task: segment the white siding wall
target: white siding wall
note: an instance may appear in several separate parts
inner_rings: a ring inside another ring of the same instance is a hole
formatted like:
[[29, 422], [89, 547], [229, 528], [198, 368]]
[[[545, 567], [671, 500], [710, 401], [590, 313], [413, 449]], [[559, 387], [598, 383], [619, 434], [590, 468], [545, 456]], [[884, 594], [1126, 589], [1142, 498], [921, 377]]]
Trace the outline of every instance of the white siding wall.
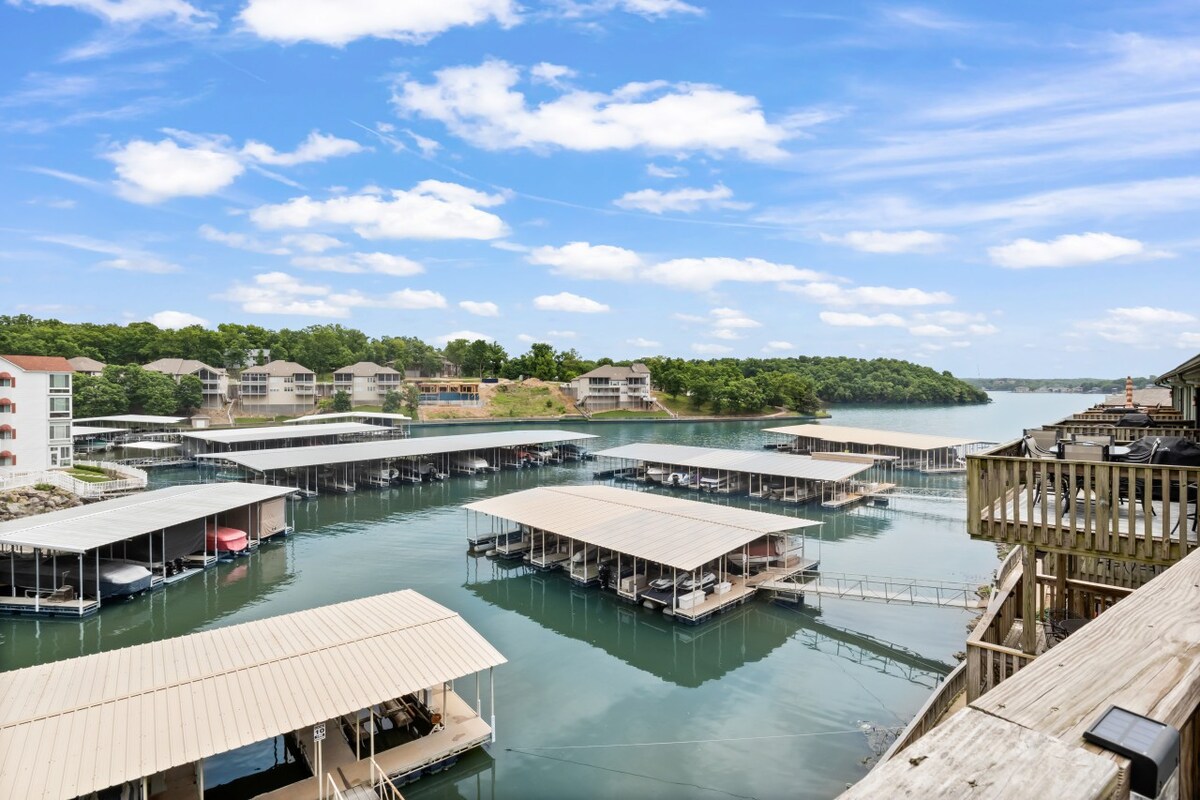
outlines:
[[[0, 439], [0, 452], [9, 451], [16, 456], [16, 465], [0, 465], [0, 474], [40, 471], [56, 466], [70, 466], [72, 446], [70, 429], [72, 412], [71, 408], [70, 373], [27, 372], [0, 358], [0, 371], [13, 374], [15, 386], [0, 387], [0, 398], [8, 398], [15, 403], [16, 413], [0, 413], [0, 425], [11, 425], [16, 431], [13, 439]], [[66, 376], [67, 391], [51, 394], [51, 375]], [[65, 406], [66, 411], [51, 412], [52, 399]], [[56, 426], [58, 436], [51, 440], [52, 425]]]

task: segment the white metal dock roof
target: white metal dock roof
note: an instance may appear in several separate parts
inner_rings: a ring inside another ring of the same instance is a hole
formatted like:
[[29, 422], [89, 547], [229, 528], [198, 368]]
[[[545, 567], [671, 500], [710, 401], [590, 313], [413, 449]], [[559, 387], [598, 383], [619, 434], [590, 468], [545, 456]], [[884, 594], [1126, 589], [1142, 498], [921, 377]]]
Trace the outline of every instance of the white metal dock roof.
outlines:
[[968, 437], [953, 437], [821, 424], [810, 423], [804, 424], [764, 429], [766, 432], [814, 438], [835, 443], [849, 443], [870, 446], [882, 446], [916, 450], [933, 450], [980, 443], [983, 439]]
[[654, 493], [596, 485], [535, 488], [468, 504], [465, 508], [678, 569], [691, 571], [768, 533], [776, 533], [823, 524], [811, 520], [671, 497]]
[[837, 461], [773, 452], [757, 452], [667, 444], [635, 443], [596, 452], [595, 456], [683, 466], [701, 469], [710, 469], [830, 482], [844, 481], [871, 468], [872, 463]]
[[189, 418], [183, 417], [131, 414], [88, 418], [80, 418], [72, 421], [76, 423], [83, 422], [121, 422], [135, 424], [177, 425], [184, 422]]
[[290, 426], [272, 426], [209, 430], [186, 431], [181, 433], [183, 437], [217, 443], [228, 444], [252, 441], [274, 441], [319, 436], [333, 436], [352, 433], [385, 432], [393, 430], [387, 427], [354, 422], [328, 424], [312, 429]]
[[85, 426], [72, 424], [72, 438], [97, 436], [116, 433], [126, 433], [128, 429], [93, 426]]
[[517, 430], [500, 432], [424, 437], [412, 439], [387, 440], [273, 449], [219, 454], [205, 454], [197, 457], [229, 462], [259, 472], [281, 469], [431, 455], [582, 440], [596, 437], [591, 434], [578, 433], [564, 430]]
[[410, 589], [117, 650], [0, 674], [0, 797], [34, 800], [73, 798], [258, 742], [505, 663], [505, 658], [457, 614]]
[[0, 544], [20, 545], [72, 553], [82, 553], [102, 546], [254, 503], [287, 495], [293, 488], [231, 482], [174, 486], [83, 506], [55, 511], [0, 523]]
[[339, 419], [383, 419], [397, 421], [412, 421], [411, 417], [403, 414], [378, 412], [352, 411], [350, 412], [337, 412], [308, 415], [289, 420], [285, 420], [283, 424], [288, 425], [310, 423], [324, 423], [330, 420]]
[[134, 442], [128, 442], [121, 446], [131, 450], [142, 450], [155, 452], [174, 449], [180, 446], [178, 443], [153, 441], [138, 441]]

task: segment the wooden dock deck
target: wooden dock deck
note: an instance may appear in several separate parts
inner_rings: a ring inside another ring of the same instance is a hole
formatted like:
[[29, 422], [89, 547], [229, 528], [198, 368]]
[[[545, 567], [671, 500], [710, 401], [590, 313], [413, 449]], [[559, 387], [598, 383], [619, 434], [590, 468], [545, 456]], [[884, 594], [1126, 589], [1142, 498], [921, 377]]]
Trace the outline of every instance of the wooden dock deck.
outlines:
[[33, 597], [19, 596], [0, 596], [0, 613], [20, 615], [24, 614], [57, 617], [77, 617], [88, 616], [97, 612], [100, 607], [99, 601], [92, 599], [53, 600], [43, 597], [39, 601]]

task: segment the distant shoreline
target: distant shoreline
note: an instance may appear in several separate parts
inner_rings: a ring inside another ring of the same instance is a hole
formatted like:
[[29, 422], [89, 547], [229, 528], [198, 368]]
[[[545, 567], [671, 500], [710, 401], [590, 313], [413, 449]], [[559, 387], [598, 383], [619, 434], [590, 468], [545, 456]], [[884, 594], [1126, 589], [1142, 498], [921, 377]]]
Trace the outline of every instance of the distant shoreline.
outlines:
[[639, 424], [662, 424], [740, 422], [808, 422], [829, 419], [828, 416], [819, 417], [815, 416], [787, 415], [785, 416], [750, 416], [728, 417], [707, 416], [703, 417], [656, 418], [640, 419], [626, 417], [615, 419], [589, 419], [579, 416], [548, 418], [473, 418], [450, 420], [412, 421], [410, 427], [431, 427], [483, 425], [523, 425], [534, 424], [557, 425], [612, 425], [632, 423]]

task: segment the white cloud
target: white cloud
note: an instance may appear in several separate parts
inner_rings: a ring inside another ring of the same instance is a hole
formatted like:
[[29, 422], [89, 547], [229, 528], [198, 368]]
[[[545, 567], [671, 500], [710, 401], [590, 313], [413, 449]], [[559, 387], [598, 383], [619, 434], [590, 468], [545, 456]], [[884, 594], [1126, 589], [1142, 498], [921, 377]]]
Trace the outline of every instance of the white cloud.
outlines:
[[626, 11], [648, 17], [661, 17], [673, 14], [703, 15], [705, 10], [680, 0], [619, 0], [618, 5]]
[[572, 339], [577, 337], [577, 333], [569, 330], [549, 330], [546, 335], [551, 338], [566, 339]]
[[38, 241], [61, 245], [82, 251], [114, 256], [110, 259], [98, 262], [97, 266], [107, 269], [154, 274], [164, 274], [180, 272], [182, 268], [174, 263], [138, 248], [80, 235], [35, 236]]
[[705, 355], [720, 355], [732, 352], [733, 348], [723, 345], [712, 343], [692, 343], [691, 348], [694, 352]]
[[350, 310], [359, 307], [415, 310], [445, 308], [447, 304], [443, 296], [434, 291], [404, 289], [381, 296], [368, 296], [357, 290], [335, 292], [329, 286], [306, 284], [282, 271], [257, 274], [250, 285], [237, 282], [217, 298], [238, 303], [244, 312], [259, 314], [290, 314], [308, 316], [343, 318], [349, 316]]
[[1192, 313], [1158, 307], [1138, 306], [1110, 308], [1092, 319], [1077, 322], [1074, 326], [1078, 332], [1089, 337], [1096, 336], [1108, 341], [1124, 345], [1155, 348], [1170, 341], [1181, 334], [1181, 327], [1195, 325], [1199, 320]]
[[517, 335], [517, 340], [523, 343], [530, 344], [538, 341], [537, 338], [528, 334], [522, 333]]
[[277, 166], [292, 166], [306, 163], [319, 162], [360, 152], [364, 149], [360, 144], [354, 141], [312, 131], [305, 140], [292, 153], [280, 153], [270, 146], [253, 140], [246, 142], [241, 151], [244, 156], [260, 163]]
[[1195, 348], [1200, 347], [1200, 332], [1185, 332], [1180, 334], [1176, 342], [1177, 347], [1184, 348]]
[[322, 253], [329, 250], [345, 246], [343, 242], [334, 237], [322, 234], [307, 233], [305, 234], [290, 234], [282, 237], [283, 244], [308, 253]]
[[914, 288], [897, 288], [880, 286], [846, 287], [835, 283], [818, 281], [802, 285], [784, 284], [782, 289], [801, 295], [821, 304], [839, 306], [871, 305], [890, 306], [920, 306], [952, 303], [954, 299], [952, 295], [939, 291], [931, 292]]
[[992, 335], [999, 332], [999, 328], [992, 324], [988, 323], [986, 324], [975, 324], [967, 326], [967, 332], [973, 335]]
[[152, 314], [146, 320], [162, 329], [178, 329], [195, 325], [208, 327], [209, 323], [206, 319], [189, 313], [171, 310], [165, 310]]
[[500, 240], [491, 242], [490, 246], [496, 249], [508, 252], [525, 253], [530, 252], [531, 248], [527, 246], [512, 242]]
[[761, 323], [747, 317], [739, 310], [730, 308], [716, 308], [711, 311], [710, 315], [713, 319], [713, 326], [721, 328], [754, 328], [761, 327]]
[[482, 339], [489, 342], [493, 341], [493, 337], [489, 334], [479, 332], [470, 330], [459, 330], [444, 334], [434, 337], [434, 343], [444, 347], [447, 344], [458, 339], [464, 339], [471, 342]]
[[686, 176], [689, 172], [686, 168], [681, 166], [665, 167], [651, 163], [646, 165], [646, 172], [648, 176], [657, 178], [672, 179]]
[[793, 134], [784, 127], [767, 121], [756, 99], [710, 85], [659, 81], [630, 83], [606, 93], [576, 89], [562, 90], [559, 97], [530, 105], [525, 95], [515, 89], [521, 78], [521, 69], [499, 60], [489, 60], [478, 66], [451, 67], [437, 71], [432, 85], [408, 80], [397, 86], [392, 98], [398, 110], [443, 122], [452, 133], [483, 149], [554, 148], [587, 151], [646, 149], [663, 152], [736, 152], [749, 159], [768, 160], [785, 156], [781, 144]]
[[68, 7], [95, 15], [114, 25], [136, 25], [151, 21], [165, 21], [200, 27], [210, 27], [216, 24], [215, 16], [201, 10], [182, 0], [14, 0], [18, 3], [23, 2], [33, 5]]
[[210, 195], [230, 185], [246, 169], [237, 157], [220, 149], [215, 142], [201, 143], [194, 147], [182, 147], [172, 139], [164, 139], [156, 143], [140, 140], [134, 140], [109, 151], [104, 157], [114, 164], [118, 179], [116, 184], [118, 193], [126, 199], [139, 203], [152, 204], [176, 197]]
[[1142, 242], [1105, 233], [1086, 233], [1074, 235], [1064, 235], [1049, 241], [1039, 241], [1023, 238], [1002, 246], [990, 247], [988, 253], [994, 263], [1005, 268], [1018, 269], [1045, 267], [1067, 267], [1101, 262], [1141, 254], [1145, 250]]
[[542, 246], [531, 251], [527, 260], [533, 264], [550, 266], [552, 273], [570, 278], [601, 280], [629, 280], [635, 277], [635, 270], [642, 265], [642, 259], [637, 253], [623, 248], [606, 245], [592, 245], [587, 242], [571, 242], [561, 247]]
[[577, 72], [571, 68], [546, 62], [542, 62], [530, 67], [530, 78], [535, 83], [540, 83], [556, 87], [562, 87], [563, 79], [569, 79], [577, 76]]
[[556, 295], [542, 295], [534, 298], [533, 302], [536, 309], [546, 311], [559, 311], [575, 313], [600, 313], [610, 311], [609, 306], [588, 298], [566, 292], [562, 292]]
[[824, 241], [841, 244], [862, 252], [886, 254], [915, 253], [926, 253], [935, 252], [943, 246], [947, 238], [944, 234], [934, 233], [921, 230], [903, 231], [852, 231], [840, 236], [821, 236]]
[[671, 315], [673, 319], [688, 323], [699, 323], [707, 321], [705, 317], [697, 315], [676, 312]]
[[458, 303], [459, 307], [471, 314], [478, 316], [489, 317], [499, 317], [499, 308], [497, 304], [489, 301], [477, 301], [465, 300]]
[[293, 258], [291, 263], [296, 266], [311, 270], [351, 274], [362, 273], [375, 273], [394, 276], [410, 276], [425, 272], [422, 265], [405, 257], [387, 253], [377, 252], [368, 253], [358, 252], [349, 254], [326, 256], [322, 255], [300, 256]]
[[687, 187], [665, 191], [646, 189], [628, 193], [613, 201], [616, 206], [626, 209], [642, 210], [655, 214], [671, 211], [690, 213], [706, 208], [711, 209], [730, 209], [743, 210], [749, 208], [752, 204], [732, 201], [733, 191], [722, 184], [718, 184], [709, 189]]
[[288, 255], [291, 251], [286, 247], [264, 241], [260, 239], [242, 233], [222, 231], [208, 224], [204, 224], [197, 230], [202, 238], [234, 248], [259, 253], [273, 255]]
[[420, 44], [453, 27], [476, 25], [494, 20], [505, 28], [519, 22], [515, 0], [440, 0], [436, 2], [404, 2], [384, 0], [250, 0], [238, 18], [249, 30], [262, 38], [285, 43], [308, 41], [340, 47], [359, 38], [373, 37]]
[[822, 322], [835, 327], [877, 327], [886, 326], [903, 327], [906, 323], [904, 319], [894, 314], [867, 315], [860, 313], [848, 313], [823, 311], [818, 315]]
[[955, 332], [943, 326], [932, 324], [925, 324], [911, 327], [907, 330], [914, 336], [923, 337], [951, 337], [956, 335]]
[[798, 280], [803, 281], [817, 281], [822, 277], [819, 273], [789, 265], [778, 264], [755, 258], [740, 259], [719, 257], [703, 258], [681, 258], [655, 264], [643, 272], [642, 277], [655, 283], [697, 291], [708, 291], [721, 282], [745, 282], [756, 283]]
[[762, 350], [765, 352], [792, 351], [797, 349], [791, 342], [778, 340], [768, 341]]
[[321, 225], [348, 226], [365, 239], [470, 239], [483, 240], [500, 238], [508, 233], [507, 226], [499, 217], [481, 209], [505, 202], [503, 197], [483, 193], [455, 184], [428, 180], [418, 183], [412, 190], [393, 190], [386, 196], [365, 192], [354, 195], [337, 196], [321, 202], [304, 195], [281, 204], [260, 206], [249, 213], [251, 220], [263, 229], [306, 228]]
[[636, 337], [631, 339], [625, 340], [627, 344], [640, 348], [656, 348], [661, 347], [661, 342], [640, 337]]

